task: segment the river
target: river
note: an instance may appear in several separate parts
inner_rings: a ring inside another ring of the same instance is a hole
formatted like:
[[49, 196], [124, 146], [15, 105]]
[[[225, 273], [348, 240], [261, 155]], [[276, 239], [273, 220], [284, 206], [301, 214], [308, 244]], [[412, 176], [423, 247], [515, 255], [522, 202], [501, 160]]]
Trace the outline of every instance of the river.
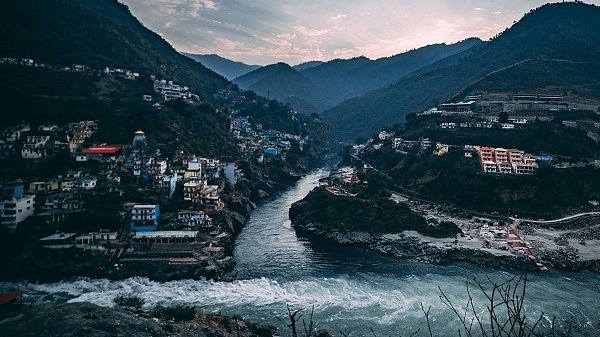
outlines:
[[[420, 328], [419, 336], [428, 336], [427, 325], [421, 306], [430, 308], [430, 321], [434, 335], [457, 335], [459, 321], [440, 298], [442, 290], [457, 307], [464, 307], [468, 298], [467, 287], [474, 298], [478, 314], [483, 314], [485, 298], [472, 281], [476, 278], [489, 290], [488, 276], [498, 283], [520, 274], [514, 271], [489, 269], [465, 264], [440, 266], [402, 261], [378, 255], [366, 250], [345, 247], [325, 242], [310, 242], [297, 236], [288, 218], [288, 210], [291, 203], [305, 196], [327, 172], [321, 169], [305, 176], [293, 186], [261, 202], [251, 216], [237, 240], [235, 251], [239, 280], [228, 283], [221, 282], [185, 280], [161, 283], [138, 277], [120, 281], [74, 279], [52, 284], [18, 284], [19, 288], [27, 290], [31, 299], [42, 301], [87, 301], [112, 307], [114, 298], [119, 295], [136, 295], [143, 298], [148, 308], [160, 303], [165, 305], [182, 303], [196, 305], [199, 310], [233, 315], [238, 314], [253, 321], [271, 324], [286, 329], [272, 314], [283, 317], [288, 304], [292, 309], [306, 308], [303, 318], [307, 320], [313, 307], [316, 328], [325, 328], [339, 336], [339, 331], [350, 331], [352, 336], [372, 335], [370, 328], [379, 336], [393, 336], [408, 335]], [[569, 274], [551, 271], [529, 274], [525, 310], [529, 318], [545, 313], [541, 323], [548, 327], [553, 317], [566, 318], [574, 314], [583, 325], [597, 326], [600, 309], [599, 275], [586, 272]], [[0, 290], [14, 285], [2, 284]]]

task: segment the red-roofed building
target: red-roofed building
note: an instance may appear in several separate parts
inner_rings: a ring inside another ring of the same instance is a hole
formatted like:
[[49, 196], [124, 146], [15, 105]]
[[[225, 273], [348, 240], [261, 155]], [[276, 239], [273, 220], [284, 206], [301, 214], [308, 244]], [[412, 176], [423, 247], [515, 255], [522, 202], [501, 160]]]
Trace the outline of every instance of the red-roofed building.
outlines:
[[114, 161], [117, 157], [123, 153], [122, 146], [120, 145], [115, 145], [105, 144], [103, 145], [96, 145], [85, 149], [76, 157], [77, 161], [83, 161], [94, 160], [103, 162], [107, 162]]
[[95, 146], [92, 146], [83, 150], [82, 153], [87, 154], [95, 154], [112, 156], [120, 154], [121, 151], [122, 153], [122, 146], [118, 145], [99, 145]]

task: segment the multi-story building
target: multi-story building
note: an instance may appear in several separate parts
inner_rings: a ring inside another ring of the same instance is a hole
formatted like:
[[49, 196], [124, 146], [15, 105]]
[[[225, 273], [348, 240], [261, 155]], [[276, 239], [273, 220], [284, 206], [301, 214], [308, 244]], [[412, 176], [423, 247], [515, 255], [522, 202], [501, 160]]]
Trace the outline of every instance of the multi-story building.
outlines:
[[207, 185], [207, 181], [193, 180], [184, 184], [184, 200], [191, 202], [191, 206], [193, 209], [200, 210], [207, 212], [213, 212], [221, 210], [223, 206], [219, 196], [219, 186], [215, 185]]
[[182, 86], [177, 84], [174, 84], [173, 81], [159, 80], [154, 80], [154, 90], [164, 96], [165, 100], [175, 99], [184, 97], [187, 90], [187, 87]]
[[35, 207], [35, 195], [23, 195], [24, 190], [23, 185], [16, 185], [14, 186], [3, 187], [0, 191], [0, 220], [2, 225], [12, 229], [16, 229], [17, 225], [33, 214]]
[[131, 215], [130, 232], [140, 232], [155, 231], [158, 224], [158, 219], [160, 214], [159, 205], [137, 204], [132, 207]]
[[158, 159], [150, 158], [150, 159], [147, 164], [147, 170], [149, 175], [154, 176], [159, 176], [165, 174], [167, 170], [167, 161], [163, 159]]
[[535, 174], [535, 170], [539, 167], [534, 156], [530, 154], [525, 154], [522, 150], [514, 149], [493, 148], [480, 146], [476, 148], [480, 158], [483, 172], [510, 174], [524, 174], [528, 175]]
[[172, 197], [175, 191], [177, 183], [178, 177], [177, 173], [174, 173], [171, 175], [163, 177], [162, 182], [162, 186], [163, 196], [169, 199]]
[[21, 150], [21, 154], [22, 158], [27, 159], [39, 159], [44, 157], [45, 153], [45, 145], [51, 137], [49, 136], [27, 136], [25, 141]]

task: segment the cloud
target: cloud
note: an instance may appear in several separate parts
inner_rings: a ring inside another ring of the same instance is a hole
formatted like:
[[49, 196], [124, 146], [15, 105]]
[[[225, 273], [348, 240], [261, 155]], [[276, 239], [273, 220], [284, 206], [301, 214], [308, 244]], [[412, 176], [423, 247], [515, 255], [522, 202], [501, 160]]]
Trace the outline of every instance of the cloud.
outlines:
[[329, 18], [331, 19], [329, 20], [333, 20], [335, 21], [340, 20], [348, 16], [344, 14], [338, 14]]
[[[465, 0], [458, 2], [449, 2], [445, 0], [422, 0], [417, 2], [386, 0], [325, 1], [319, 0], [289, 1], [267, 0], [167, 0], [118, 0], [128, 5], [133, 14], [146, 26], [162, 36], [178, 50], [200, 53], [214, 53], [237, 60], [259, 64], [281, 61], [292, 63], [317, 59], [326, 60], [338, 57], [348, 58], [363, 55], [373, 59], [397, 54], [407, 50], [435, 43], [452, 43], [474, 36], [486, 40], [508, 27], [530, 9], [543, 4], [547, 0], [507, 0], [501, 1]], [[600, 0], [588, 0], [598, 5]]]

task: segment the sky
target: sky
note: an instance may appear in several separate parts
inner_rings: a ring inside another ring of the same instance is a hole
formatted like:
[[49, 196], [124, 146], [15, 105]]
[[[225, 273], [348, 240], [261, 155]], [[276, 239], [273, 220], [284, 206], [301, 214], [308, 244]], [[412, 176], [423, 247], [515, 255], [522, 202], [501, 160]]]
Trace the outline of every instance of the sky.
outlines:
[[[511, 26], [531, 9], [546, 4], [547, 0], [321, 0], [118, 0], [128, 6], [133, 14], [148, 28], [159, 34], [178, 51], [199, 54], [215, 54], [232, 60], [254, 65], [265, 65], [283, 61], [291, 65], [311, 61], [327, 61], [339, 58], [345, 59], [362, 56], [372, 59], [396, 55], [415, 48], [437, 43], [454, 43], [470, 37], [478, 37], [486, 41]], [[600, 0], [585, 1], [599, 6]]]

